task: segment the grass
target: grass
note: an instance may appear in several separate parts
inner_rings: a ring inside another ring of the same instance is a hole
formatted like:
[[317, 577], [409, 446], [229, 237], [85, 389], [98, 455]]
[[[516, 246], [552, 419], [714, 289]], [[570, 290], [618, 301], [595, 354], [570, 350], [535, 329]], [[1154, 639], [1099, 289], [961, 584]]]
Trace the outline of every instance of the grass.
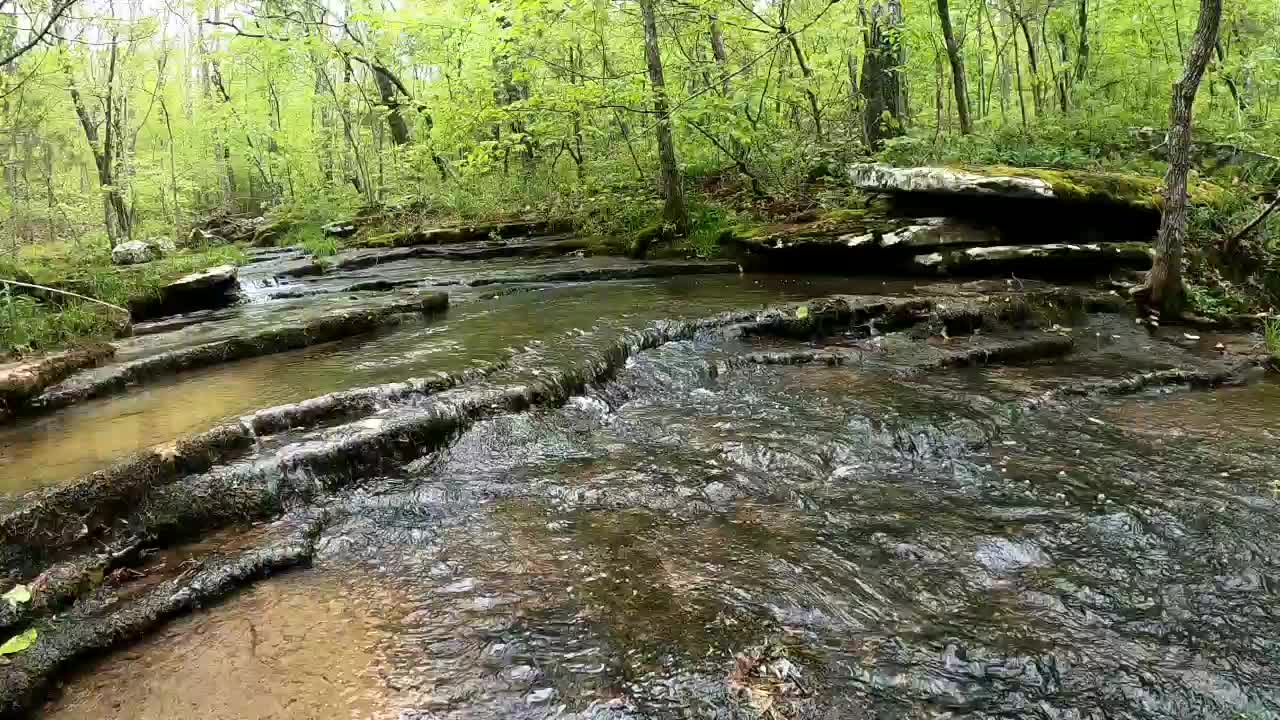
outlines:
[[277, 241], [277, 245], [283, 247], [297, 246], [303, 248], [311, 255], [316, 258], [332, 257], [345, 248], [345, 244], [338, 238], [326, 236], [319, 225], [310, 223], [295, 226]]
[[[246, 259], [244, 252], [236, 246], [219, 246], [185, 249], [157, 261], [133, 266], [111, 265], [109, 249], [104, 246], [87, 247], [68, 243], [46, 243], [20, 248], [14, 257], [0, 261], [0, 277], [19, 280], [77, 293], [125, 308], [131, 301], [158, 296], [162, 286], [186, 274], [221, 264], [242, 264]], [[0, 294], [0, 356], [50, 350], [85, 340], [109, 337], [117, 331], [123, 320], [119, 313], [96, 304], [73, 299], [49, 303], [7, 286]]]
[[1280, 370], [1280, 316], [1272, 316], [1264, 319], [1264, 343], [1273, 365]]
[[109, 337], [115, 332], [117, 325], [108, 309], [90, 303], [74, 300], [56, 309], [28, 296], [13, 294], [7, 289], [0, 293], [0, 356], [52, 349], [91, 339]]
[[123, 307], [132, 299], [157, 296], [162, 286], [188, 273], [223, 264], [242, 264], [246, 259], [244, 252], [236, 246], [216, 246], [183, 250], [153, 262], [129, 266], [116, 266], [111, 263], [109, 250], [105, 248], [84, 248], [65, 243], [50, 243], [20, 248], [16, 262], [8, 263], [19, 272], [25, 272], [38, 284], [71, 291]]

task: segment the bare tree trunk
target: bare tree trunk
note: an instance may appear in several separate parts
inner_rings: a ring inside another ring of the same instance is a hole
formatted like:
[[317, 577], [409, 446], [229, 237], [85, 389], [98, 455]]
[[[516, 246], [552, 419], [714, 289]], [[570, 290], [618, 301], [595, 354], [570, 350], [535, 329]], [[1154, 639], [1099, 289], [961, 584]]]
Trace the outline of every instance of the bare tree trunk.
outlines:
[[1018, 27], [1023, 28], [1023, 37], [1027, 42], [1027, 60], [1028, 66], [1032, 72], [1032, 104], [1036, 110], [1037, 118], [1044, 113], [1044, 101], [1041, 90], [1041, 77], [1039, 77], [1039, 57], [1036, 53], [1036, 41], [1032, 41], [1032, 33], [1027, 23], [1027, 18], [1015, 12], [1014, 18], [1018, 23]]
[[103, 192], [103, 220], [108, 239], [112, 246], [129, 239], [131, 231], [130, 214], [128, 206], [114, 176], [115, 163], [114, 152], [116, 147], [114, 115], [115, 101], [116, 39], [112, 37], [106, 91], [104, 100], [105, 116], [104, 120], [105, 136], [99, 135], [97, 122], [90, 114], [77, 87], [70, 66], [65, 67], [68, 81], [68, 89], [78, 118], [92, 153], [98, 173], [98, 183]]
[[859, 105], [860, 98], [858, 76], [858, 64], [856, 56], [851, 52], [846, 52], [845, 58], [846, 62], [850, 94], [850, 112], [855, 114]]
[[863, 98], [863, 132], [866, 145], [873, 150], [879, 150], [885, 138], [900, 135], [902, 131], [901, 82], [899, 68], [900, 53], [898, 33], [902, 15], [898, 0], [876, 1], [867, 12], [864, 6], [859, 8], [864, 28], [864, 42], [865, 50], [861, 76], [861, 94]]
[[401, 110], [401, 104], [397, 96], [396, 85], [390, 77], [389, 72], [376, 63], [369, 63], [379, 95], [380, 103], [387, 111], [387, 123], [394, 143], [399, 146], [407, 144], [410, 140], [409, 129]]
[[1013, 45], [1013, 57], [1016, 80], [1016, 87], [1023, 131], [1026, 132], [1028, 128], [1028, 122], [1025, 103], [1018, 44], [1017, 33], [1016, 27], [1011, 34]]
[[1074, 76], [1076, 82], [1081, 82], [1085, 77], [1088, 65], [1090, 49], [1088, 41], [1088, 0], [1080, 0], [1078, 20], [1079, 26], [1079, 39]]
[[786, 37], [791, 48], [802, 76], [805, 80], [803, 91], [808, 102], [814, 125], [816, 139], [821, 142], [823, 138], [823, 131], [820, 106], [817, 96], [813, 89], [813, 73], [807, 62], [806, 58], [795, 34], [790, 32], [787, 25], [787, 16], [789, 5], [787, 0], [781, 0], [779, 14], [778, 32]]
[[180, 212], [179, 191], [176, 172], [176, 155], [175, 140], [170, 115], [165, 100], [162, 96], [159, 100], [162, 116], [166, 127], [168, 151], [170, 164], [170, 181], [173, 203], [173, 221], [175, 237], [177, 237], [180, 224]]
[[1173, 314], [1180, 312], [1184, 297], [1181, 268], [1182, 252], [1187, 232], [1188, 200], [1187, 182], [1191, 161], [1192, 127], [1192, 110], [1198, 88], [1215, 46], [1222, 12], [1222, 0], [1201, 0], [1198, 23], [1183, 75], [1173, 86], [1168, 140], [1169, 150], [1169, 167], [1165, 177], [1163, 211], [1159, 231], [1154, 245], [1155, 257], [1146, 285], [1138, 291], [1137, 297], [1142, 304]]
[[967, 83], [964, 69], [963, 58], [952, 27], [948, 4], [948, 0], [937, 0], [937, 7], [953, 78], [954, 93], [956, 100], [961, 132], [966, 135], [972, 133], [972, 128], [967, 91]]
[[665, 81], [658, 40], [654, 4], [654, 0], [640, 0], [644, 27], [646, 60], [651, 86], [654, 111], [657, 118], [656, 132], [660, 164], [659, 186], [665, 198], [664, 219], [677, 235], [686, 235], [689, 227], [689, 218], [684, 199], [681, 176], [677, 162], [671, 129], [670, 114], [665, 89]]
[[727, 64], [727, 54], [722, 29], [717, 16], [711, 14], [710, 21], [711, 46], [714, 59], [721, 76], [721, 87], [722, 95], [727, 99], [731, 94], [731, 87]]

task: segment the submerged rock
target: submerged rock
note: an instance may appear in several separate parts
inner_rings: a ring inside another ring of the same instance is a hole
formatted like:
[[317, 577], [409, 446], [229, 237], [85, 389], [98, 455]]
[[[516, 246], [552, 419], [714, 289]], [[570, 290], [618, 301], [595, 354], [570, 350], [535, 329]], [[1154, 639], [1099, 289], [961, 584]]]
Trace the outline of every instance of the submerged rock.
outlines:
[[190, 311], [223, 307], [235, 301], [237, 288], [237, 268], [233, 265], [221, 265], [187, 275], [162, 287], [157, 296], [145, 298], [130, 303], [130, 311], [135, 320], [143, 320]]

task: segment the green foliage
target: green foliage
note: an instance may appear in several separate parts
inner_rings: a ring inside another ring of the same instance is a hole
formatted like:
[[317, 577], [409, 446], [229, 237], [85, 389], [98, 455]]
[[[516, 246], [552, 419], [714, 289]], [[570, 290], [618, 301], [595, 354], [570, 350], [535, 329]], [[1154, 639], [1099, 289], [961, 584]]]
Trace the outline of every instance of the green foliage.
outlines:
[[108, 309], [78, 300], [71, 300], [60, 306], [46, 304], [29, 296], [16, 294], [11, 291], [0, 291], [0, 357], [12, 352], [22, 353], [55, 348], [87, 338], [110, 336], [116, 326]]
[[22, 584], [18, 584], [2, 595], [0, 595], [0, 599], [5, 601], [15, 608], [30, 601], [31, 597], [30, 588], [26, 585]]
[[50, 243], [23, 248], [15, 265], [32, 276], [38, 284], [68, 290], [116, 305], [125, 306], [133, 299], [157, 295], [160, 287], [186, 274], [223, 264], [241, 265], [247, 259], [242, 249], [234, 246], [217, 246], [178, 252], [152, 262], [127, 266], [112, 265], [108, 248], [88, 248], [62, 243]]
[[685, 240], [685, 244], [698, 258], [712, 258], [719, 254], [719, 244], [724, 235], [736, 224], [733, 215], [725, 209], [714, 205], [694, 201], [690, 206], [691, 227], [689, 235]]
[[1271, 358], [1273, 363], [1280, 364], [1280, 316], [1270, 316], [1264, 320], [1264, 339], [1266, 349]]
[[15, 654], [26, 650], [35, 644], [38, 638], [38, 631], [34, 628], [30, 628], [24, 632], [10, 638], [0, 646], [0, 656]]
[[[526, 217], [570, 220], [580, 232], [615, 248], [656, 232], [661, 202], [655, 193], [657, 151], [641, 24], [627, 3], [526, 3], [430, 0], [398, 5], [355, 3], [286, 13], [255, 0], [227, 10], [226, 25], [205, 24], [206, 6], [180, 0], [164, 24], [108, 4], [82, 8], [75, 20], [79, 35], [116, 38], [116, 53], [95, 45], [40, 46], [13, 62], [0, 114], [15, 140], [7, 191], [0, 194], [10, 258], [47, 282], [121, 304], [181, 270], [179, 259], [137, 271], [120, 271], [105, 262], [104, 196], [114, 190], [128, 207], [133, 237], [178, 236], [212, 211], [248, 212], [262, 209], [295, 227], [283, 240], [326, 258], [344, 245], [318, 236], [316, 226], [368, 208], [389, 214], [388, 221], [358, 242], [376, 246], [409, 226]], [[907, 134], [888, 143], [879, 157], [900, 164], [941, 163], [1160, 175], [1170, 86], [1182, 71], [1185, 41], [1195, 23], [1196, 3], [1109, 2], [1091, 8], [1082, 28], [1075, 3], [951, 1], [951, 15], [962, 45], [975, 133], [960, 134], [934, 5], [905, 2], [903, 26], [890, 30], [902, 44], [903, 117], [884, 119]], [[864, 47], [864, 7], [813, 0], [756, 5], [720, 0], [656, 4], [674, 142], [691, 201], [693, 234], [681, 246], [699, 255], [713, 255], [722, 227], [856, 201], [837, 186], [841, 165], [871, 156], [861, 144], [864, 100], [856, 91]], [[1215, 57], [1195, 106], [1196, 136], [1261, 149], [1280, 147], [1280, 125], [1272, 117], [1280, 95], [1280, 5], [1244, 0], [1225, 8], [1222, 57]], [[1280, 183], [1280, 166], [1197, 157], [1201, 171], [1258, 183]], [[117, 143], [111, 181], [100, 187], [94, 153], [108, 136]], [[91, 147], [69, 91], [74, 86], [86, 103], [99, 144]], [[385, 99], [369, 64], [376, 61], [396, 76], [395, 98]], [[714, 58], [709, 38], [715, 17], [728, 55]], [[36, 0], [19, 0], [11, 17], [47, 11]], [[51, 246], [59, 258], [21, 258], [27, 246]], [[1127, 189], [1090, 187], [1060, 176], [1063, 187], [1089, 193]], [[769, 202], [743, 198], [749, 174]], [[409, 137], [392, 137], [397, 112]], [[1038, 61], [1033, 69], [1026, 38], [1036, 43]], [[1214, 280], [1206, 297], [1226, 298]], [[117, 125], [106, 133], [106, 109]]]
[[296, 246], [304, 248], [312, 257], [323, 258], [335, 255], [345, 247], [339, 238], [325, 235], [320, 226], [313, 224], [295, 225], [288, 233], [287, 233], [278, 240], [277, 245], [284, 247]]
[[[37, 284], [77, 293], [125, 308], [133, 300], [157, 296], [162, 286], [187, 274], [218, 265], [243, 263], [247, 259], [242, 249], [232, 246], [220, 246], [182, 251], [150, 263], [122, 267], [111, 265], [109, 252], [104, 248], [87, 249], [65, 244], [43, 244], [22, 248], [16, 261], [9, 261], [6, 277], [28, 277]], [[48, 350], [89, 338], [109, 337], [119, 328], [123, 315], [103, 306], [72, 298], [56, 297], [46, 301], [7, 286], [0, 293], [0, 354]]]

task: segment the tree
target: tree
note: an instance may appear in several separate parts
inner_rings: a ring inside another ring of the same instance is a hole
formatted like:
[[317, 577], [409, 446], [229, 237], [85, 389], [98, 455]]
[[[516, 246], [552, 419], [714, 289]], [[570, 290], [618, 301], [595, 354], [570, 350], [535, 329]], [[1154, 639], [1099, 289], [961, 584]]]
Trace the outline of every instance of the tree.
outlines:
[[67, 12], [75, 5], [78, 0], [63, 0], [54, 4], [49, 16], [44, 22], [42, 27], [36, 28], [31, 28], [29, 37], [26, 42], [4, 53], [0, 60], [0, 66], [6, 66], [16, 61], [36, 47], [52, 33]]
[[903, 17], [899, 0], [874, 0], [869, 13], [863, 4], [859, 9], [863, 25], [865, 47], [861, 77], [861, 93], [863, 97], [862, 122], [865, 144], [872, 149], [880, 149], [884, 139], [901, 134], [902, 128], [901, 87], [900, 69], [902, 57], [900, 42], [900, 31]]
[[961, 132], [966, 135], [972, 132], [966, 77], [960, 47], [955, 37], [951, 21], [948, 0], [937, 0], [937, 8], [953, 78], [953, 87], [956, 100]]
[[681, 175], [677, 161], [671, 129], [671, 115], [668, 104], [665, 79], [658, 39], [654, 4], [654, 0], [640, 0], [644, 29], [644, 41], [646, 62], [651, 88], [653, 109], [656, 118], [655, 127], [659, 158], [659, 187], [664, 197], [664, 221], [676, 235], [686, 235], [689, 227], [689, 217], [685, 202]]
[[1169, 147], [1169, 165], [1164, 182], [1162, 217], [1154, 247], [1155, 255], [1152, 269], [1144, 286], [1140, 288], [1138, 296], [1144, 304], [1172, 315], [1180, 313], [1184, 298], [1182, 275], [1182, 254], [1186, 236], [1189, 202], [1187, 185], [1191, 161], [1192, 137], [1192, 111], [1198, 88], [1216, 44], [1222, 11], [1222, 0], [1201, 0], [1198, 22], [1183, 76], [1173, 85], [1170, 113], [1170, 128], [1167, 139]]

